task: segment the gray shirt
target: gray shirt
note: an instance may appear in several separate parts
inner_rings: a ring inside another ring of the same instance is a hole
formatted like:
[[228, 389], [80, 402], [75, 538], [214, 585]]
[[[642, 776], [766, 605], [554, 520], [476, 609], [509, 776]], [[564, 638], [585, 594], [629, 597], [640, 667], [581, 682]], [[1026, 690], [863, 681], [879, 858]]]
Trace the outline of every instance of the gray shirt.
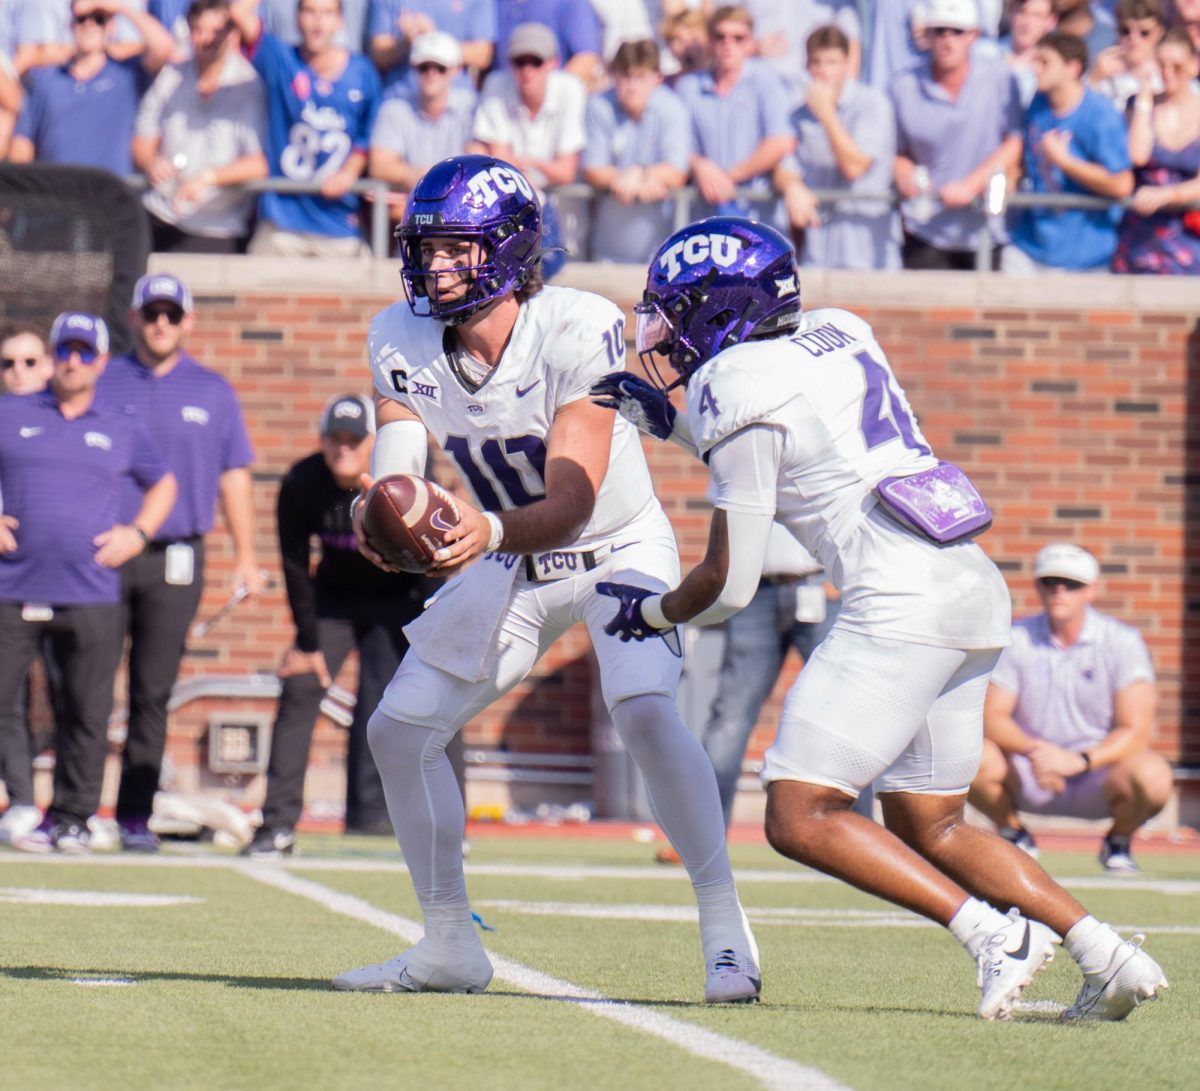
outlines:
[[[218, 87], [211, 95], [202, 95], [197, 86], [195, 65], [191, 60], [164, 68], [144, 95], [135, 121], [135, 137], [159, 138], [159, 157], [175, 161], [185, 179], [225, 165], [244, 156], [262, 152], [266, 137], [266, 90], [252, 65], [235, 49], [227, 52]], [[153, 215], [189, 234], [220, 238], [237, 237], [246, 231], [255, 196], [227, 187], [212, 187], [206, 200], [194, 207], [173, 208], [174, 185], [147, 191], [143, 202]]]
[[450, 156], [462, 154], [471, 135], [476, 98], [470, 89], [452, 87], [447, 107], [437, 118], [430, 117], [419, 108], [416, 95], [407, 89], [395, 90], [389, 94], [380, 107], [370, 141], [372, 147], [379, 147], [400, 156], [410, 165], [423, 168]]
[[854, 0], [745, 0], [744, 6], [753, 17], [755, 37], [760, 41], [766, 37], [782, 36], [787, 49], [782, 55], [765, 58], [776, 70], [787, 86], [793, 103], [804, 90], [807, 62], [807, 39], [816, 28], [835, 24], [852, 42], [862, 38], [862, 23]]
[[[1007, 137], [1022, 133], [1022, 113], [1017, 82], [1010, 68], [998, 58], [972, 58], [965, 83], [954, 101], [934, 79], [928, 61], [899, 74], [892, 83], [891, 94], [896, 116], [897, 152], [928, 168], [935, 195], [947, 183], [962, 179], [994, 152]], [[985, 221], [982, 213], [973, 209], [942, 209], [927, 219], [918, 219], [911, 206], [904, 210], [904, 229], [932, 246], [951, 251], [967, 251], [975, 249], [975, 236]], [[993, 241], [1004, 241], [1001, 225], [992, 225]]]
[[1012, 644], [1004, 650], [991, 678], [991, 683], [1017, 695], [1014, 720], [1026, 734], [1074, 750], [1085, 750], [1101, 742], [1114, 729], [1115, 694], [1138, 681], [1154, 681], [1153, 665], [1143, 639], [1136, 630], [1112, 617], [1088, 608], [1079, 639], [1067, 648], [1052, 637], [1045, 613], [1014, 622]]
[[[792, 113], [792, 120], [798, 139], [797, 150], [786, 163], [791, 169], [800, 171], [809, 189], [847, 189], [862, 193], [887, 193], [891, 191], [896, 137], [891, 102], [884, 93], [849, 79], [844, 85], [836, 108], [839, 119], [857, 145], [873, 161], [865, 173], [853, 182], [847, 180], [839, 169], [825, 128], [805, 104]], [[900, 266], [897, 219], [889, 201], [851, 200], [821, 204], [821, 225], [806, 229], [800, 264], [828, 268], [863, 269], [894, 269]]]
[[[675, 88], [689, 115], [693, 151], [711, 160], [726, 171], [745, 160], [765, 138], [772, 136], [794, 136], [789, 117], [789, 94], [783, 81], [772, 66], [753, 57], [747, 62], [739, 79], [727, 95], [717, 95], [711, 72], [692, 73], [681, 77]], [[749, 201], [740, 197], [728, 206], [714, 207], [696, 196], [691, 203], [690, 216], [692, 221], [719, 213], [749, 216], [785, 229], [781, 203], [776, 198], [767, 174], [747, 181], [740, 189], [753, 191]]]
[[[666, 163], [686, 173], [691, 151], [687, 113], [677, 96], [666, 87], [658, 87], [651, 96], [641, 118], [636, 121], [619, 107], [614, 90], [589, 96], [585, 121], [587, 142], [581, 157], [584, 169], [608, 166], [620, 168]], [[623, 204], [608, 193], [597, 197], [592, 232], [592, 259], [645, 264], [672, 227], [672, 202]]]

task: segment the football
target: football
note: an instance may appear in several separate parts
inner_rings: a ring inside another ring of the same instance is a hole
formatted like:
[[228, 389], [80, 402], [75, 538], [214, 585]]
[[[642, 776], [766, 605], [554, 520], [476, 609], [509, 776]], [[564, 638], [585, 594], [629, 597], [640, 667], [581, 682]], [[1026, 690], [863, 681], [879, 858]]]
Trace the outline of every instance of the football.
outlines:
[[454, 498], [437, 484], [419, 476], [407, 474], [394, 474], [376, 480], [363, 498], [362, 527], [367, 543], [390, 564], [410, 573], [425, 573], [432, 563], [434, 553], [445, 545], [444, 533], [459, 524], [460, 514]]

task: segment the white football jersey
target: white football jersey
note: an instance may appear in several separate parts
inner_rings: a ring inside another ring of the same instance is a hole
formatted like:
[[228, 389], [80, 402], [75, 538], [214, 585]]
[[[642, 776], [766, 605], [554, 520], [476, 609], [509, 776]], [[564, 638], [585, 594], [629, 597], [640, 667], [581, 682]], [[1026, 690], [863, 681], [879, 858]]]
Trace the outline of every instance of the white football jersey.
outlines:
[[[547, 438], [559, 408], [587, 397], [590, 386], [603, 375], [625, 367], [624, 317], [615, 304], [594, 294], [563, 287], [547, 287], [523, 304], [502, 359], [475, 393], [460, 381], [445, 348], [446, 325], [429, 318], [415, 316], [402, 300], [374, 315], [368, 337], [368, 353], [377, 391], [414, 411], [452, 460], [481, 510], [513, 510], [543, 498]], [[637, 429], [615, 414], [609, 465], [591, 517], [573, 546], [586, 549], [620, 535], [641, 519], [652, 519], [661, 526], [667, 521], [654, 493]]]
[[688, 382], [687, 417], [701, 454], [748, 426], [763, 423], [778, 427], [782, 436], [782, 461], [774, 496], [729, 496], [718, 481], [718, 505], [728, 510], [773, 513], [822, 564], [841, 591], [843, 604], [838, 625], [874, 635], [961, 648], [1001, 647], [1010, 641], [1011, 603], [1001, 574], [973, 541], [940, 548], [898, 525], [880, 509], [873, 488], [887, 476], [907, 476], [938, 464], [868, 323], [841, 309], [822, 309], [808, 313], [792, 336], [738, 345], [709, 360]]

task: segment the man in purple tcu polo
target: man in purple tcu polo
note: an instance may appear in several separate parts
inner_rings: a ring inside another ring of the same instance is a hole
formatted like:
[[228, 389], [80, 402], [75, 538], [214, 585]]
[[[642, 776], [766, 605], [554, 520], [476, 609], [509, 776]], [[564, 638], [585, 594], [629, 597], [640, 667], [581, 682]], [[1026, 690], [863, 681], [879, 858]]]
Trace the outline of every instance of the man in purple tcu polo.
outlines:
[[1100, 862], [1110, 872], [1136, 873], [1130, 849], [1132, 834], [1167, 804], [1174, 782], [1168, 761], [1149, 748], [1156, 698], [1153, 666], [1141, 635], [1133, 628], [1092, 608], [1100, 569], [1094, 555], [1072, 543], [1044, 546], [1035, 559], [1034, 576], [1043, 612], [1015, 622], [1012, 644], [1002, 655], [992, 675], [984, 707], [985, 742], [980, 768], [971, 788], [970, 801], [997, 824], [1000, 835], [1036, 857], [1036, 845], [1017, 812], [1113, 820], [1100, 850]]
[[[253, 453], [235, 392], [227, 380], [186, 353], [182, 345], [194, 326], [191, 291], [173, 275], [147, 274], [135, 284], [129, 321], [136, 335], [134, 352], [112, 360], [98, 391], [108, 405], [136, 414], [147, 426], [179, 483], [179, 496], [172, 511], [143, 554], [122, 569], [121, 581], [126, 627], [130, 635], [128, 730], [116, 813], [125, 850], [153, 852], [158, 839], [148, 828], [166, 741], [168, 700], [182, 659], [186, 637], [203, 592], [204, 537], [212, 528], [218, 499], [232, 540], [234, 559], [233, 583], [260, 592], [263, 580], [254, 555], [250, 466]], [[129, 511], [137, 498], [127, 489], [122, 502], [122, 515]]]
[[[59, 726], [52, 804], [38, 828], [12, 840], [13, 847], [30, 852], [86, 852], [88, 847], [87, 821], [99, 804], [115, 675], [121, 648], [119, 567], [143, 551], [168, 514], [175, 499], [175, 480], [139, 419], [103, 406], [95, 398], [95, 387], [108, 362], [109, 333], [102, 318], [69, 311], [56, 318], [50, 337], [56, 370], [47, 391], [0, 399], [0, 490], [5, 511], [0, 517], [0, 734], [5, 740], [25, 729], [19, 710], [23, 683], [43, 633], [49, 634], [65, 680], [65, 705]], [[121, 516], [121, 500], [126, 484], [138, 498], [127, 519]]]

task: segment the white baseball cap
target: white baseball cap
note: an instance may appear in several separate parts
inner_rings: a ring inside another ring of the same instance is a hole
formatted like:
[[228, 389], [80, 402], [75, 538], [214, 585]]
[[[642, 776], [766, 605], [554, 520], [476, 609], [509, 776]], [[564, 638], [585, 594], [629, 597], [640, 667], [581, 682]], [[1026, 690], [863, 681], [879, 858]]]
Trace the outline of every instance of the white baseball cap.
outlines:
[[1058, 577], [1074, 580], [1089, 585], [1094, 584], [1099, 576], [1099, 566], [1097, 560], [1090, 552], [1076, 545], [1067, 543], [1058, 543], [1045, 546], [1036, 556], [1034, 567], [1034, 578], [1039, 579], [1045, 577]]
[[448, 69], [460, 67], [462, 63], [462, 53], [459, 41], [449, 33], [433, 30], [422, 34], [415, 38], [411, 46], [409, 62], [411, 69], [425, 63], [435, 63]]
[[979, 30], [979, 16], [976, 0], [929, 0], [924, 6], [923, 17], [919, 20], [926, 28], [951, 28], [965, 30]]

